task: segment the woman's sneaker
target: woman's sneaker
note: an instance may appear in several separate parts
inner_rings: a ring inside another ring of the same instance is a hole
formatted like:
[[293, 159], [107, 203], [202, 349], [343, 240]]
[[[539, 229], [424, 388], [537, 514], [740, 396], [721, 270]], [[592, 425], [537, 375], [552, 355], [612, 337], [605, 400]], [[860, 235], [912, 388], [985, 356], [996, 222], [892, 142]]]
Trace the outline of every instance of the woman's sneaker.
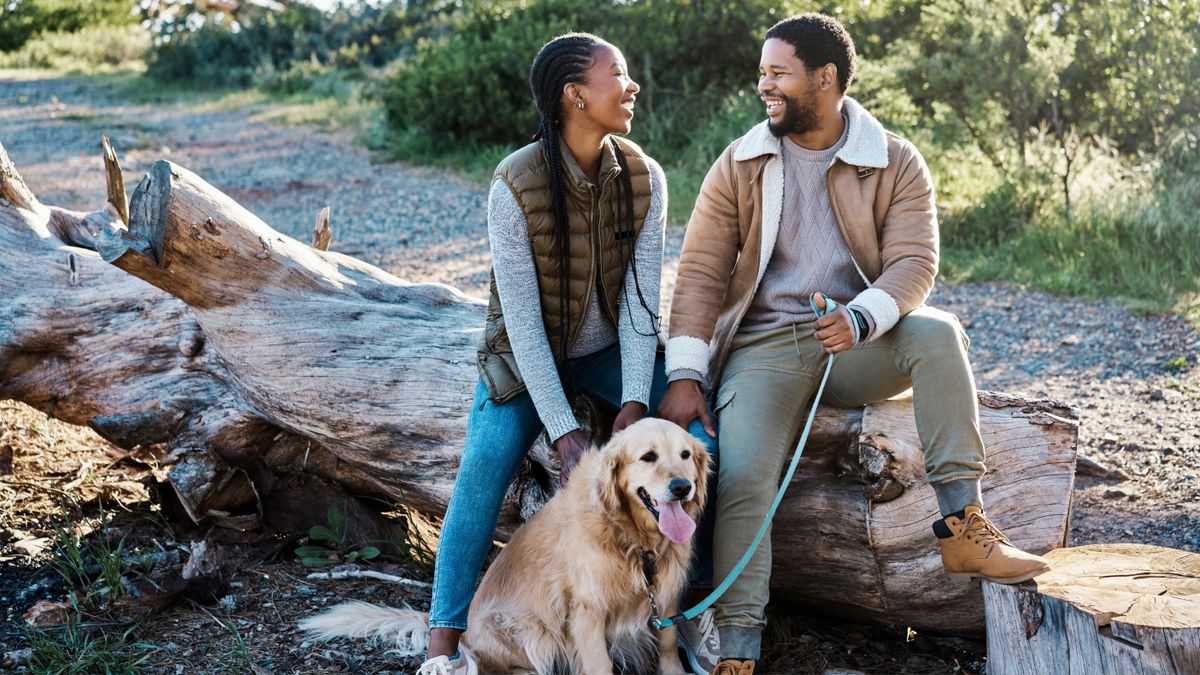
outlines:
[[461, 652], [458, 658], [452, 659], [444, 655], [432, 658], [424, 662], [417, 671], [417, 675], [478, 675], [478, 668], [469, 655]]
[[718, 630], [715, 624], [715, 609], [709, 608], [703, 612], [695, 619], [683, 622], [677, 625], [679, 645], [684, 651], [687, 662], [693, 673], [700, 674], [708, 674], [714, 669], [719, 659], [719, 639]]

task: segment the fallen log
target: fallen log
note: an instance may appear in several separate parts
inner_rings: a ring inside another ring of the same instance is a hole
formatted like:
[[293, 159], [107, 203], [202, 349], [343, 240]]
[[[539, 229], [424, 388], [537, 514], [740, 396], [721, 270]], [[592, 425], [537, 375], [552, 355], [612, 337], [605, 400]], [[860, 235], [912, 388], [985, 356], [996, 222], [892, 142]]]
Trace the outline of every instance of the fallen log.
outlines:
[[1200, 672], [1200, 554], [1153, 546], [1126, 544], [1105, 544], [1055, 550], [1048, 554], [1054, 570], [1031, 581], [1013, 586], [983, 582], [987, 622], [988, 672], [998, 675], [1037, 673], [1078, 673], [1097, 674], [1154, 673], [1183, 675]]
[[[240, 529], [269, 528], [300, 531], [321, 521], [325, 503], [351, 494], [398, 500], [435, 517], [443, 514], [451, 491], [476, 375], [473, 352], [483, 326], [484, 302], [441, 284], [411, 284], [344, 254], [322, 250], [330, 238], [318, 235], [315, 248], [284, 236], [188, 170], [166, 161], [156, 162], [129, 199], [127, 227], [110, 187], [110, 204], [90, 215], [40, 205], [0, 149], [0, 241], [8, 252], [0, 261], [0, 397], [18, 399], [66, 421], [88, 425], [121, 447], [161, 443], [174, 463], [169, 479], [192, 519]], [[776, 600], [808, 604], [866, 620], [938, 630], [981, 631], [984, 611], [978, 587], [956, 585], [943, 578], [929, 523], [937, 516], [936, 500], [925, 482], [910, 401], [898, 400], [858, 410], [821, 409], [805, 458], [774, 526], [776, 568], [771, 589]], [[1077, 413], [1065, 405], [984, 392], [980, 394], [982, 429], [991, 454], [984, 489], [990, 513], [1020, 546], [1040, 552], [1065, 544], [1077, 438]], [[554, 457], [541, 442], [507, 498], [500, 528], [507, 533], [543, 502], [557, 472]]]

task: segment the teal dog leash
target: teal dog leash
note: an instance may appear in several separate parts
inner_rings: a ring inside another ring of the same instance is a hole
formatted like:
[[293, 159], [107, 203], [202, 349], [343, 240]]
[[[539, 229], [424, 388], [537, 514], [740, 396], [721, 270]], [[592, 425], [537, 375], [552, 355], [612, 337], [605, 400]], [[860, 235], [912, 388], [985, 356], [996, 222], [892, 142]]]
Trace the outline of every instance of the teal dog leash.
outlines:
[[[717, 588], [697, 605], [679, 614], [665, 618], [652, 617], [650, 624], [656, 630], [661, 630], [697, 617], [716, 602], [728, 589], [744, 569], [764, 537], [777, 510], [796, 471], [814, 421], [817, 407], [822, 397], [834, 360], [834, 354], [829, 354], [823, 374], [804, 428], [791, 462], [774, 500], [761, 525], [754, 539], [735, 566]], [[824, 296], [825, 304], [824, 310], [817, 307], [814, 296], [809, 301], [818, 318], [836, 310], [838, 306], [836, 302]], [[862, 336], [852, 316], [851, 323], [854, 328], [856, 345]]]

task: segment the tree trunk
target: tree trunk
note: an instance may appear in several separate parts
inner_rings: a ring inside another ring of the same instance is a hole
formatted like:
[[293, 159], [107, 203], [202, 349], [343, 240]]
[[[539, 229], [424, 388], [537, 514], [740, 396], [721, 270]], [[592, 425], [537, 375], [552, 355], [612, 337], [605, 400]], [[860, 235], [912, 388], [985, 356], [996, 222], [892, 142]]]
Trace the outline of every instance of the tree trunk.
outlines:
[[[110, 177], [110, 206], [88, 215], [39, 205], [0, 148], [0, 242], [8, 253], [0, 262], [0, 397], [21, 400], [63, 420], [89, 425], [120, 447], [161, 443], [173, 464], [169, 480], [192, 518], [234, 528], [300, 530], [323, 521], [324, 503], [352, 494], [396, 500], [438, 517], [449, 500], [475, 382], [475, 347], [482, 331], [485, 303], [442, 284], [412, 284], [348, 256], [315, 248], [283, 236], [188, 170], [158, 161], [132, 194], [125, 227]], [[822, 409], [802, 465], [774, 527], [773, 599], [812, 604], [863, 619], [940, 630], [981, 631], [984, 617], [978, 588], [949, 583], [943, 576], [929, 524], [937, 515], [936, 499], [926, 483], [909, 400], [897, 400], [857, 410]], [[985, 489], [989, 512], [1020, 546], [1041, 552], [1064, 544], [1074, 471], [1078, 413], [1062, 404], [984, 393], [980, 397], [984, 437], [991, 451]], [[505, 534], [543, 503], [558, 469], [545, 443], [538, 443], [506, 500], [500, 528]]]
[[987, 618], [988, 672], [999, 675], [1037, 673], [1121, 674], [1134, 673], [1190, 674], [1200, 672], [1200, 554], [1153, 546], [1126, 544], [1105, 544], [1055, 550], [1048, 555], [1054, 570], [1028, 583], [1012, 586], [983, 582]]

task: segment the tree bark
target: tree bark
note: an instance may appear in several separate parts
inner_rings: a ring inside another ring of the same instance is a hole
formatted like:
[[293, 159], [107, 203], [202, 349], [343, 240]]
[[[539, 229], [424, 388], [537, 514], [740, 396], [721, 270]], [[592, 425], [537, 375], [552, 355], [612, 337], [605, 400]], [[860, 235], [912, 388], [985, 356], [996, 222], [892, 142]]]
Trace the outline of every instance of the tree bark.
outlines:
[[1126, 544], [1105, 544], [1055, 550], [1048, 554], [1054, 570], [1027, 583], [1012, 586], [983, 582], [987, 617], [988, 672], [999, 675], [1037, 673], [1125, 674], [1134, 673], [1190, 674], [1200, 672], [1200, 554], [1153, 546]]
[[[300, 530], [323, 521], [323, 503], [349, 494], [394, 499], [435, 517], [443, 514], [451, 493], [475, 382], [475, 347], [482, 331], [485, 303], [442, 284], [411, 284], [353, 258], [312, 247], [284, 236], [186, 169], [160, 160], [129, 199], [127, 228], [113, 203], [89, 215], [39, 205], [0, 148], [0, 241], [9, 253], [0, 262], [0, 393], [73, 423], [88, 424], [120, 447], [161, 444], [174, 464], [169, 479], [191, 517], [234, 528]], [[855, 410], [821, 409], [802, 464], [774, 526], [773, 599], [810, 604], [865, 620], [960, 632], [981, 631], [984, 617], [978, 587], [953, 585], [943, 577], [930, 524], [937, 515], [936, 499], [925, 482], [910, 400], [898, 400]], [[1077, 412], [1062, 404], [984, 393], [980, 397], [983, 432], [991, 452], [984, 487], [990, 513], [1018, 544], [1039, 553], [1064, 544], [1074, 472]], [[506, 501], [500, 531], [507, 534], [545, 500], [558, 468], [545, 442], [537, 444]]]

